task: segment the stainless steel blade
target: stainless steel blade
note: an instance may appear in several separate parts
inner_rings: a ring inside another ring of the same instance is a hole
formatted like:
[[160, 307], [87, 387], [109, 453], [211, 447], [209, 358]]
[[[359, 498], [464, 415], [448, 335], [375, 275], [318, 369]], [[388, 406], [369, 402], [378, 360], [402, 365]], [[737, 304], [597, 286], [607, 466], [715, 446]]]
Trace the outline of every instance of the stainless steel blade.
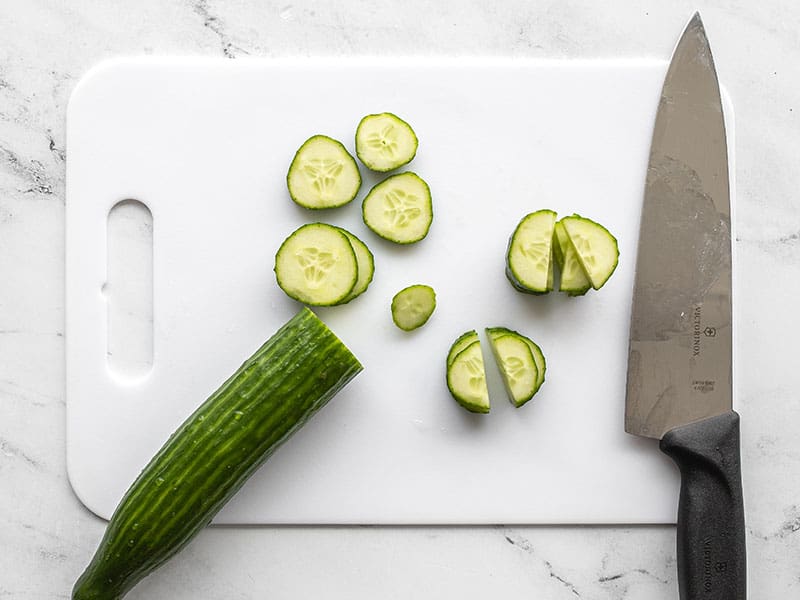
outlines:
[[629, 433], [658, 438], [672, 428], [731, 410], [732, 389], [731, 240], [728, 160], [726, 136], [718, 81], [709, 44], [698, 13], [687, 26], [675, 49], [663, 87], [653, 134], [642, 213], [631, 317], [625, 427]]

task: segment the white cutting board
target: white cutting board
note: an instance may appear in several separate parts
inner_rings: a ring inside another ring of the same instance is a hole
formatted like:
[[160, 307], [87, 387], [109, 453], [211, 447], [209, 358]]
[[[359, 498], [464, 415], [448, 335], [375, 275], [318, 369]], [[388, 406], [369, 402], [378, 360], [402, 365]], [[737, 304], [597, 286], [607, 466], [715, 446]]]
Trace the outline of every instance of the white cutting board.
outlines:
[[[628, 321], [640, 210], [651, 132], [666, 65], [660, 61], [563, 61], [381, 58], [375, 59], [222, 60], [144, 59], [112, 61], [92, 70], [77, 87], [69, 106], [66, 225], [67, 460], [70, 481], [81, 500], [95, 513], [107, 518], [132, 480], [180, 422], [299, 307], [278, 289], [272, 271], [274, 253], [285, 236], [305, 221], [324, 220], [345, 226], [368, 242], [376, 257], [376, 278], [366, 294], [349, 305], [316, 311], [364, 363], [365, 370], [266, 464], [218, 516], [216, 523], [674, 523], [679, 483], [676, 470], [653, 442], [623, 433]], [[342, 140], [352, 153], [355, 127], [362, 115], [387, 110], [397, 113], [412, 125], [421, 139], [417, 157], [408, 167], [429, 181], [436, 215], [427, 239], [402, 248], [377, 238], [360, 222], [360, 199], [379, 178], [362, 168], [364, 184], [357, 200], [345, 208], [311, 214], [290, 202], [284, 179], [293, 153], [307, 137], [320, 132]], [[582, 214], [602, 222], [618, 237], [621, 254], [618, 270], [602, 290], [576, 299], [556, 293], [541, 298], [515, 292], [503, 275], [507, 238], [523, 214], [541, 208]], [[147, 375], [132, 380], [117, 376], [107, 362], [106, 221], [110, 207], [126, 198], [144, 202], [153, 214], [153, 366]], [[465, 330], [497, 325], [519, 329], [541, 344], [548, 360], [547, 381], [531, 403], [516, 410], [505, 400], [493, 362], [487, 359], [494, 410], [487, 416], [469, 415], [449, 397], [444, 381], [444, 359], [451, 341]], [[388, 309], [395, 291], [415, 282], [431, 284], [437, 291], [438, 308], [425, 328], [406, 334], [393, 326]], [[733, 110], [726, 104], [731, 146]]]

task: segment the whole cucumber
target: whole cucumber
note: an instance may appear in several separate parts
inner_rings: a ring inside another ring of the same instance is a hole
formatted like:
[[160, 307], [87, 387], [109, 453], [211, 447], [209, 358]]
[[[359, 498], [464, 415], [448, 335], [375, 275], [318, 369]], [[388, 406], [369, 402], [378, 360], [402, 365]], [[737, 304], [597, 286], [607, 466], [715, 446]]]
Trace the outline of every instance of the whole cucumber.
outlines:
[[114, 513], [94, 557], [73, 588], [72, 600], [116, 600], [123, 597], [134, 585], [182, 549], [217, 513], [274, 451], [363, 369], [361, 364], [343, 343], [308, 308], [304, 308], [283, 326], [179, 427], [144, 469], [126, 493]]

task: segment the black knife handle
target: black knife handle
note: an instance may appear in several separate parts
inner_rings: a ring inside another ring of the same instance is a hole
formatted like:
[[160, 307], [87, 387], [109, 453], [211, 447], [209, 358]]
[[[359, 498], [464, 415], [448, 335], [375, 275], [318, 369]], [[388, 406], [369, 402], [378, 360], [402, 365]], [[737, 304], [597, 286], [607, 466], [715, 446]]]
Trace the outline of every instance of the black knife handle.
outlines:
[[660, 448], [677, 463], [681, 474], [681, 485], [677, 527], [677, 560], [680, 600], [746, 600], [746, 559], [744, 517], [740, 462], [740, 439], [739, 414], [732, 412], [672, 429], [663, 436]]

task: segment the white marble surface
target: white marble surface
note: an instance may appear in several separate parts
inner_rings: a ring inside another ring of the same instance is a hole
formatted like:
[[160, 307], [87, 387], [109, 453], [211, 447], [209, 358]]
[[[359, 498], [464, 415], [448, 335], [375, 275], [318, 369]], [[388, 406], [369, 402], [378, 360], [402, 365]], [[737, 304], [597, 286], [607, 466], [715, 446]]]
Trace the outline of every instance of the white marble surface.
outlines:
[[[798, 206], [800, 139], [800, 7], [794, 0], [689, 2], [565, 0], [489, 2], [485, 0], [300, 2], [208, 1], [162, 2], [3, 0], [0, 6], [0, 597], [12, 599], [64, 598], [96, 547], [105, 523], [89, 513], [73, 495], [66, 477], [64, 451], [63, 236], [66, 102], [78, 78], [99, 59], [120, 55], [173, 54], [243, 56], [409, 54], [563, 57], [668, 57], [680, 30], [695, 9], [701, 10], [715, 53], [720, 76], [729, 89], [737, 112], [737, 407], [743, 418], [743, 448], [750, 597], [795, 599], [800, 593], [800, 403], [796, 391], [800, 385], [794, 341], [800, 334], [795, 308], [800, 287], [800, 213]], [[523, 527], [499, 525], [476, 528], [291, 527], [213, 528], [202, 533], [182, 554], [131, 592], [129, 598], [375, 598], [439, 598], [676, 599], [674, 527]]]

